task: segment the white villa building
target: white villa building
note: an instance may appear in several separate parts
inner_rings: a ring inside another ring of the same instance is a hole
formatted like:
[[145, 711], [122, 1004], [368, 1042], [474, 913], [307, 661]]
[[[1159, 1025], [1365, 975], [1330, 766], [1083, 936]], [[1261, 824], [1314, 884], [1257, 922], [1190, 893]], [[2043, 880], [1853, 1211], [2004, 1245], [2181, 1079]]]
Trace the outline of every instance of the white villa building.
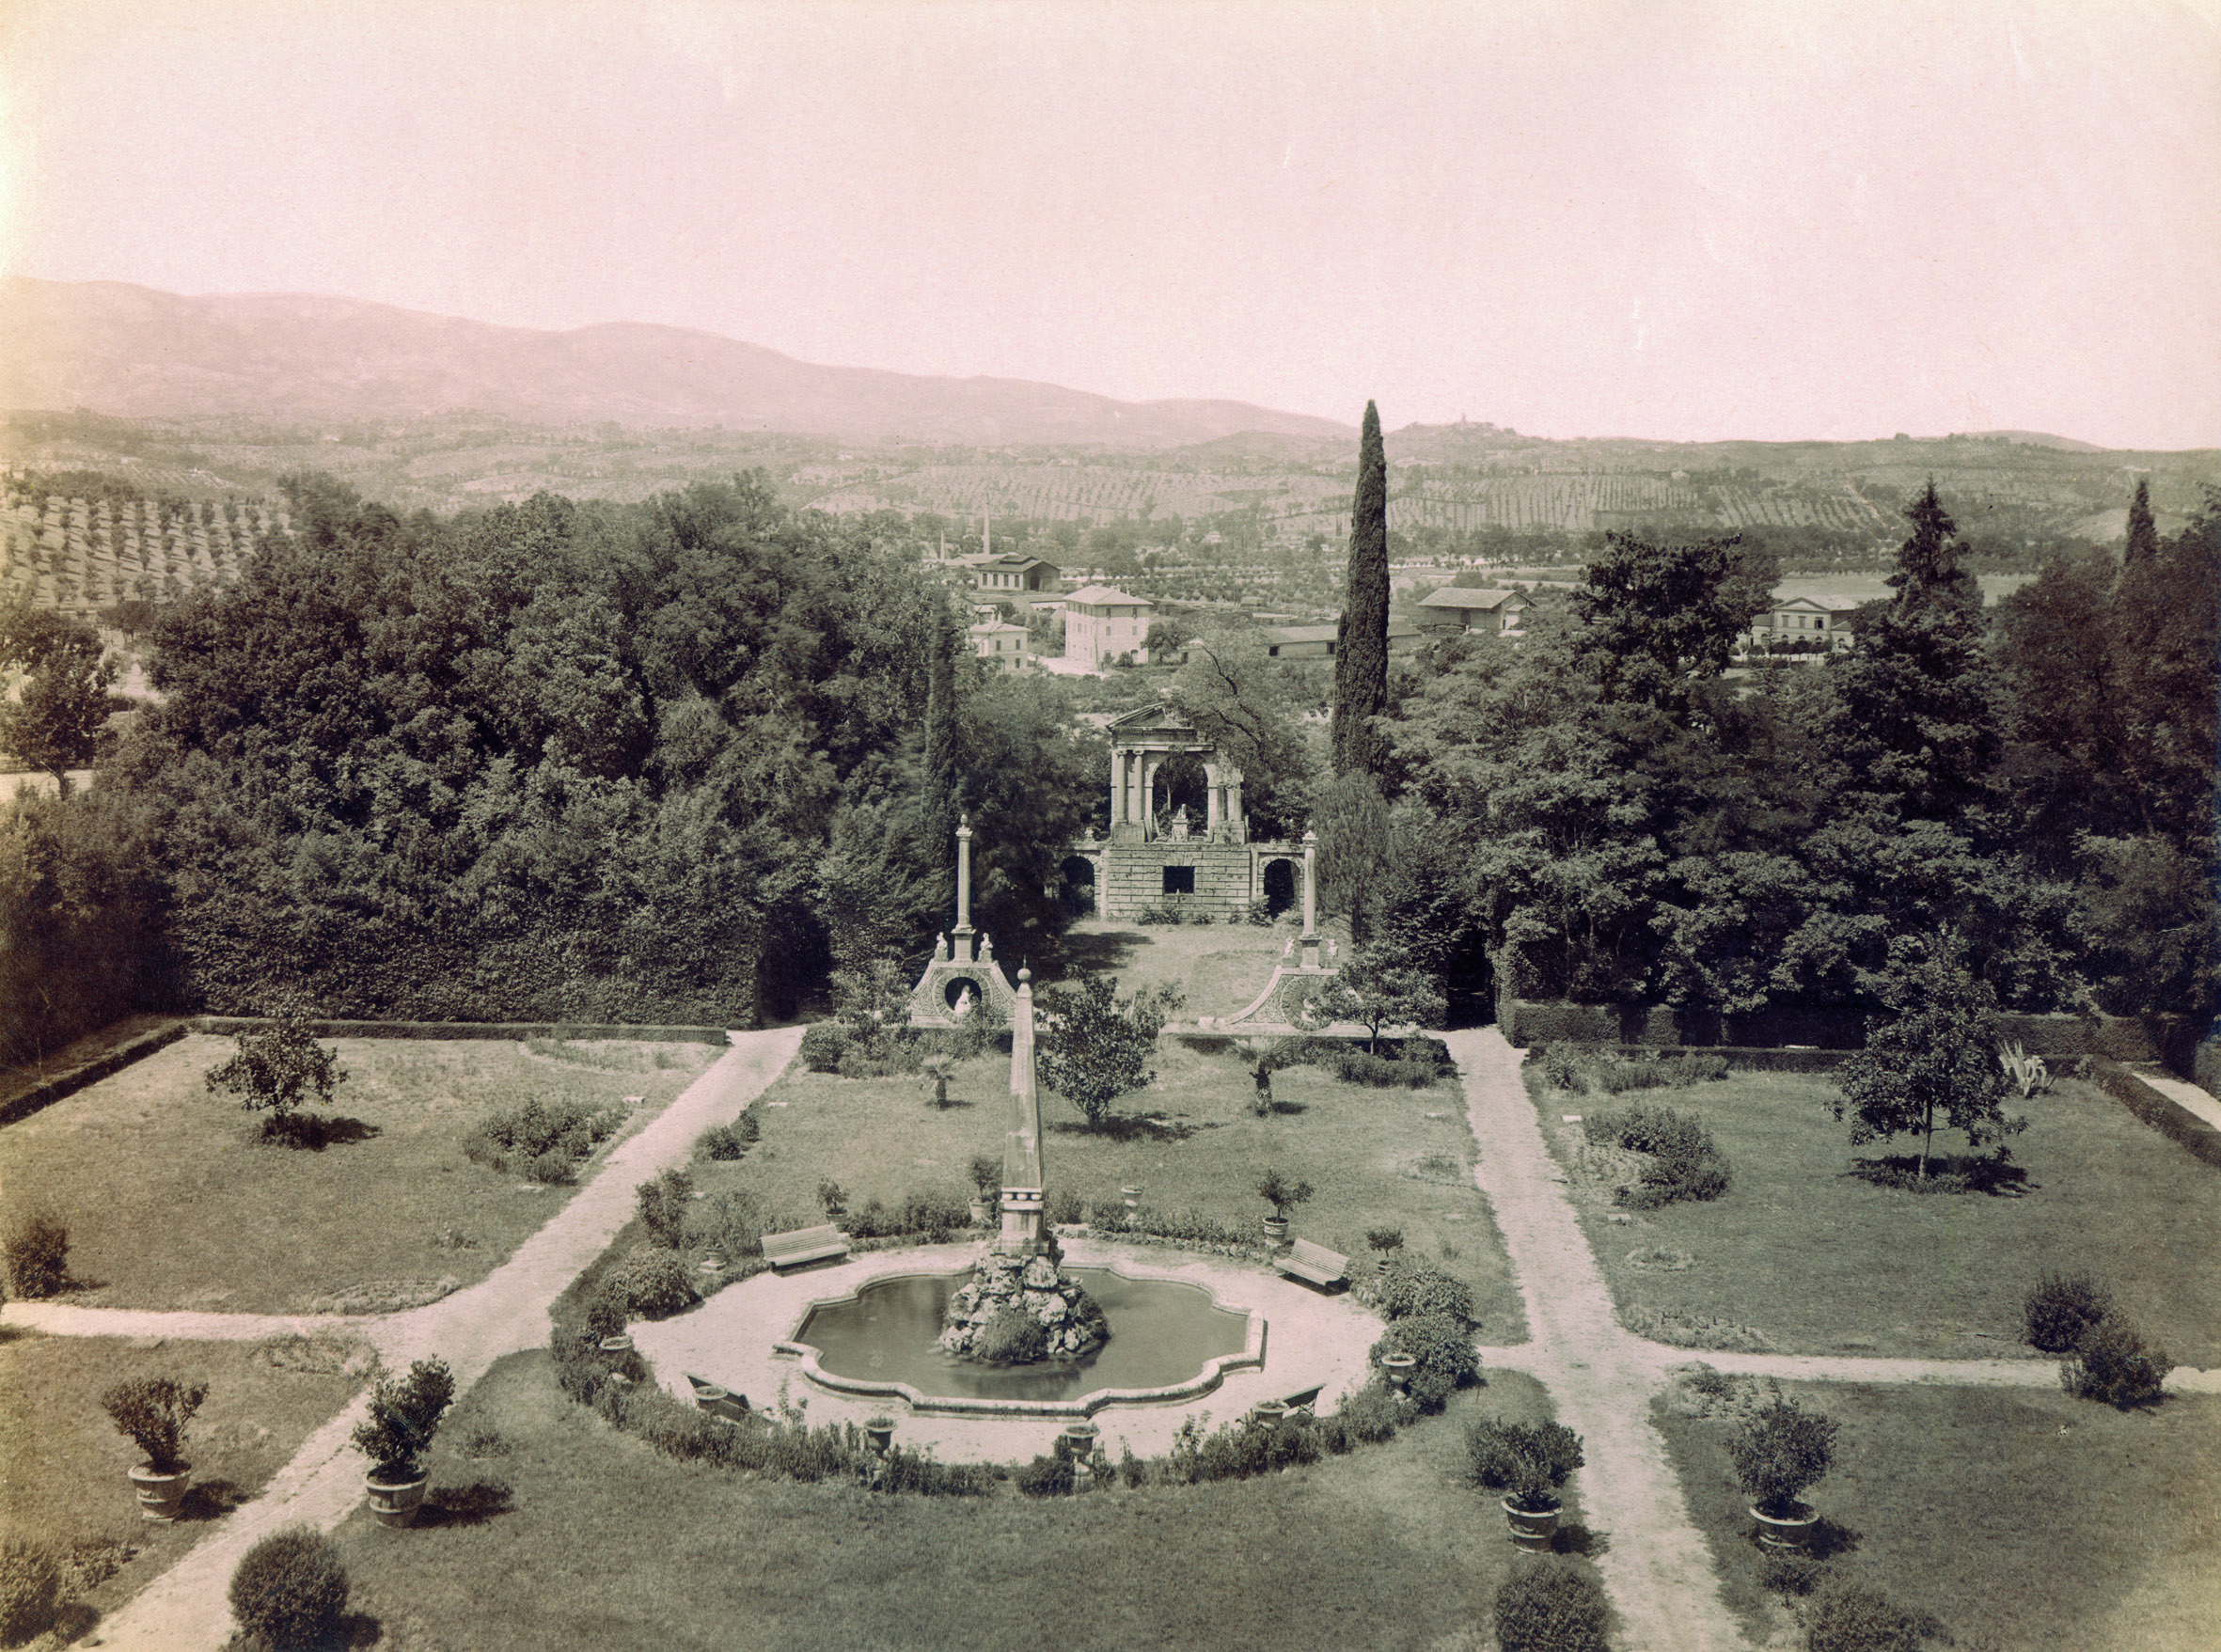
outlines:
[[1089, 670], [1098, 670], [1116, 662], [1123, 655], [1130, 654], [1136, 664], [1147, 664], [1145, 638], [1154, 615], [1154, 603], [1108, 587], [1090, 584], [1065, 598], [1065, 655]]

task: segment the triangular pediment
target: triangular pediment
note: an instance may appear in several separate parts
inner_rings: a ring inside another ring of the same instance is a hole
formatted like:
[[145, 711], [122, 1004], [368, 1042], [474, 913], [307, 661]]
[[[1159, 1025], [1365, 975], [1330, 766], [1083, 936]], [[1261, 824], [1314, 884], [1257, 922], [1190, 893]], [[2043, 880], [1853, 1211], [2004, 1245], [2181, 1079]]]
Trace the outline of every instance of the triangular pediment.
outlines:
[[1156, 705], [1142, 707], [1112, 718], [1108, 727], [1111, 732], [1121, 733], [1157, 733], [1195, 735], [1199, 732], [1193, 723], [1175, 709], [1169, 706]]

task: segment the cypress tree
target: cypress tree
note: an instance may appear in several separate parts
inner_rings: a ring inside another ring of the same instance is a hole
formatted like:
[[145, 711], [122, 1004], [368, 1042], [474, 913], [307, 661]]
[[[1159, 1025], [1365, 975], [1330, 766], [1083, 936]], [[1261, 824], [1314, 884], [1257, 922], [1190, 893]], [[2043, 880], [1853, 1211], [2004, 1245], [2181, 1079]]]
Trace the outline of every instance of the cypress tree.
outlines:
[[1387, 544], [1385, 453], [1376, 404], [1368, 401], [1363, 417], [1343, 612], [1337, 628], [1335, 695], [1331, 724], [1332, 768], [1337, 776], [1378, 771], [1376, 738], [1369, 719], [1385, 710], [1387, 699], [1387, 631], [1390, 586]]
[[2157, 559], [2159, 544], [2154, 519], [2150, 506], [2148, 480], [2139, 478], [2128, 514], [2123, 566]]
[[949, 864], [954, 852], [953, 834], [958, 823], [958, 792], [960, 785], [956, 747], [955, 640], [951, 623], [937, 613], [930, 621], [928, 634], [927, 695], [924, 733], [921, 819], [927, 865]]

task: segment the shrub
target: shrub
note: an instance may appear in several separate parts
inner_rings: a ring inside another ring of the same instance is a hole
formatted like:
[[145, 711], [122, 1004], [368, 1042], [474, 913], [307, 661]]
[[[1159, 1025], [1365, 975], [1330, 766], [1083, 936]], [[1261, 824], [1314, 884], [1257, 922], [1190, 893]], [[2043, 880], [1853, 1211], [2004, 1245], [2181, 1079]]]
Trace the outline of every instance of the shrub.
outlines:
[[1515, 1573], [1498, 1590], [1493, 1607], [1496, 1636], [1502, 1652], [1606, 1652], [1605, 1626], [1610, 1613], [1601, 1587], [1587, 1575], [1555, 1564], [1540, 1563]]
[[1802, 1597], [1809, 1595], [1827, 1574], [1825, 1563], [1807, 1554], [1769, 1550], [1761, 1556], [1761, 1582], [1763, 1587], [1779, 1594]]
[[1086, 1215], [1086, 1206], [1076, 1189], [1066, 1187], [1058, 1189], [1049, 1195], [1047, 1206], [1047, 1219], [1052, 1226], [1074, 1225], [1082, 1221]]
[[1070, 1457], [1062, 1452], [1047, 1455], [1037, 1455], [1028, 1464], [1016, 1471], [1013, 1481], [1019, 1493], [1036, 1497], [1067, 1494], [1073, 1490], [1076, 1478], [1075, 1466]]
[[1848, 1581], [1831, 1581], [1816, 1595], [1807, 1621], [1808, 1652], [1918, 1652], [1924, 1640], [1942, 1633], [1942, 1626], [1933, 1618], [1898, 1606], [1877, 1592]]
[[1396, 1399], [1380, 1383], [1373, 1382], [1343, 1397], [1332, 1416], [1321, 1421], [1320, 1427], [1327, 1432], [1326, 1442], [1330, 1450], [1340, 1455], [1356, 1443], [1381, 1443], [1394, 1437], [1400, 1421]]
[[636, 1186], [638, 1211], [653, 1244], [674, 1251], [684, 1244], [685, 1221], [694, 1190], [693, 1178], [682, 1169], [667, 1169], [654, 1179]]
[[1374, 1250], [1385, 1253], [1400, 1249], [1405, 1242], [1401, 1228], [1382, 1226], [1368, 1229], [1366, 1235], [1369, 1247]]
[[606, 1276], [588, 1301], [584, 1320], [585, 1333], [595, 1345], [605, 1338], [624, 1334], [630, 1314], [630, 1298], [622, 1269]]
[[992, 1202], [1000, 1190], [1003, 1167], [1002, 1160], [999, 1157], [982, 1154], [971, 1158], [969, 1170], [972, 1183], [982, 1200]]
[[1574, 1469], [1583, 1466], [1584, 1457], [1580, 1438], [1570, 1429], [1553, 1421], [1532, 1424], [1483, 1418], [1468, 1430], [1469, 1472], [1477, 1484], [1504, 1492], [1514, 1506], [1533, 1512], [1547, 1512], [1559, 1507], [1558, 1492]]
[[186, 1466], [181, 1455], [183, 1429], [208, 1395], [206, 1383], [185, 1385], [167, 1377], [129, 1378], [108, 1389], [101, 1403], [119, 1431], [134, 1441], [153, 1473], [169, 1474], [181, 1471]]
[[999, 1310], [983, 1328], [975, 1346], [978, 1357], [986, 1362], [1001, 1364], [1022, 1363], [1039, 1361], [1047, 1354], [1047, 1332], [1038, 1320], [1022, 1307], [1015, 1303]]
[[2173, 1368], [2173, 1361], [2157, 1347], [2147, 1344], [2139, 1330], [2122, 1314], [2113, 1313], [2087, 1331], [2074, 1356], [2061, 1362], [2061, 1382], [2066, 1392], [2077, 1397], [2100, 1400], [2123, 1409], [2157, 1402], [2161, 1398], [2165, 1377]]
[[1250, 903], [1246, 910], [1246, 920], [1249, 924], [1260, 927], [1270, 927], [1276, 919], [1269, 897], [1261, 897]]
[[1594, 1113], [1583, 1121], [1585, 1139], [1650, 1156], [1636, 1185], [1620, 1190], [1617, 1202], [1635, 1208], [1649, 1209], [1680, 1200], [1709, 1200], [1723, 1195], [1730, 1185], [1729, 1168], [1700, 1117], [1637, 1104], [1623, 1110]]
[[2044, 1352], [2070, 1354], [2079, 1347], [2087, 1332], [2104, 1319], [2111, 1309], [2111, 1296], [2103, 1284], [2087, 1276], [2059, 1276], [2046, 1272], [2024, 1302], [2025, 1338], [2030, 1345]]
[[354, 1431], [352, 1443], [370, 1460], [373, 1473], [382, 1481], [397, 1483], [414, 1480], [422, 1475], [421, 1460], [453, 1398], [453, 1376], [443, 1360], [432, 1359], [415, 1361], [405, 1376], [386, 1377], [376, 1384], [370, 1398], [368, 1417]]
[[1799, 1495], [1827, 1473], [1839, 1426], [1833, 1419], [1804, 1411], [1797, 1403], [1780, 1394], [1777, 1388], [1770, 1403], [1754, 1414], [1730, 1442], [1730, 1452], [1743, 1491], [1761, 1512], [1778, 1519], [1796, 1517]]
[[1379, 1289], [1378, 1304], [1381, 1313], [1392, 1321], [1421, 1315], [1452, 1315], [1469, 1323], [1475, 1322], [1471, 1287], [1431, 1265], [1406, 1252], [1397, 1252]]
[[1480, 1367], [1471, 1321], [1456, 1314], [1420, 1314], [1393, 1320], [1384, 1338], [1373, 1347], [1376, 1361], [1386, 1354], [1406, 1354], [1416, 1361], [1410, 1378], [1411, 1393], [1425, 1410], [1439, 1410], [1455, 1390], [1478, 1381]]
[[576, 1161], [569, 1153], [559, 1150], [552, 1149], [532, 1156], [525, 1168], [525, 1173], [531, 1180], [545, 1186], [558, 1187], [573, 1185], [576, 1179]]
[[1562, 1046], [1552, 1046], [1541, 1056], [1541, 1069], [1545, 1081], [1552, 1088], [1575, 1095], [1586, 1093], [1588, 1089], [1586, 1077], [1572, 1052]]
[[54, 1555], [44, 1545], [13, 1535], [0, 1538], [0, 1644], [14, 1645], [37, 1636], [53, 1625], [60, 1592], [61, 1570]]
[[800, 1046], [800, 1057], [810, 1071], [821, 1073], [839, 1073], [848, 1043], [845, 1030], [837, 1022], [815, 1022], [805, 1031]]
[[246, 1553], [232, 1575], [228, 1595], [232, 1612], [246, 1633], [276, 1648], [306, 1648], [333, 1639], [349, 1598], [349, 1582], [334, 1542], [307, 1526], [295, 1526], [260, 1540]]
[[685, 1221], [687, 1242], [729, 1261], [761, 1253], [761, 1235], [765, 1229], [761, 1206], [753, 1195], [744, 1190], [727, 1190], [695, 1205]]
[[652, 1246], [636, 1249], [624, 1266], [622, 1276], [627, 1303], [634, 1314], [646, 1318], [661, 1318], [685, 1310], [700, 1298], [692, 1271], [678, 1251]]
[[9, 1286], [17, 1297], [26, 1299], [42, 1299], [58, 1294], [67, 1285], [68, 1230], [61, 1222], [43, 1213], [31, 1213], [19, 1219], [9, 1233], [5, 1249]]
[[759, 1139], [760, 1129], [752, 1114], [743, 1113], [734, 1124], [714, 1126], [705, 1131], [697, 1143], [699, 1154], [712, 1161], [728, 1162], [742, 1159], [751, 1145]]

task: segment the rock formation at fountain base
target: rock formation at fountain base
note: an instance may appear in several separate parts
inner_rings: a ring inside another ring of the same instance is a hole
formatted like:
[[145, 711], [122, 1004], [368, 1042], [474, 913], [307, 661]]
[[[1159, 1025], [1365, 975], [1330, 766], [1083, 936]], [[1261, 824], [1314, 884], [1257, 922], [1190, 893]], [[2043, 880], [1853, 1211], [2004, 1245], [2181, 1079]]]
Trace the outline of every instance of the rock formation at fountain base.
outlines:
[[996, 1363], [1018, 1363], [1076, 1358], [1093, 1350], [1108, 1340], [1109, 1327], [1102, 1308], [1048, 1256], [1016, 1257], [990, 1253], [975, 1266], [971, 1280], [951, 1297], [938, 1345], [953, 1355]]

